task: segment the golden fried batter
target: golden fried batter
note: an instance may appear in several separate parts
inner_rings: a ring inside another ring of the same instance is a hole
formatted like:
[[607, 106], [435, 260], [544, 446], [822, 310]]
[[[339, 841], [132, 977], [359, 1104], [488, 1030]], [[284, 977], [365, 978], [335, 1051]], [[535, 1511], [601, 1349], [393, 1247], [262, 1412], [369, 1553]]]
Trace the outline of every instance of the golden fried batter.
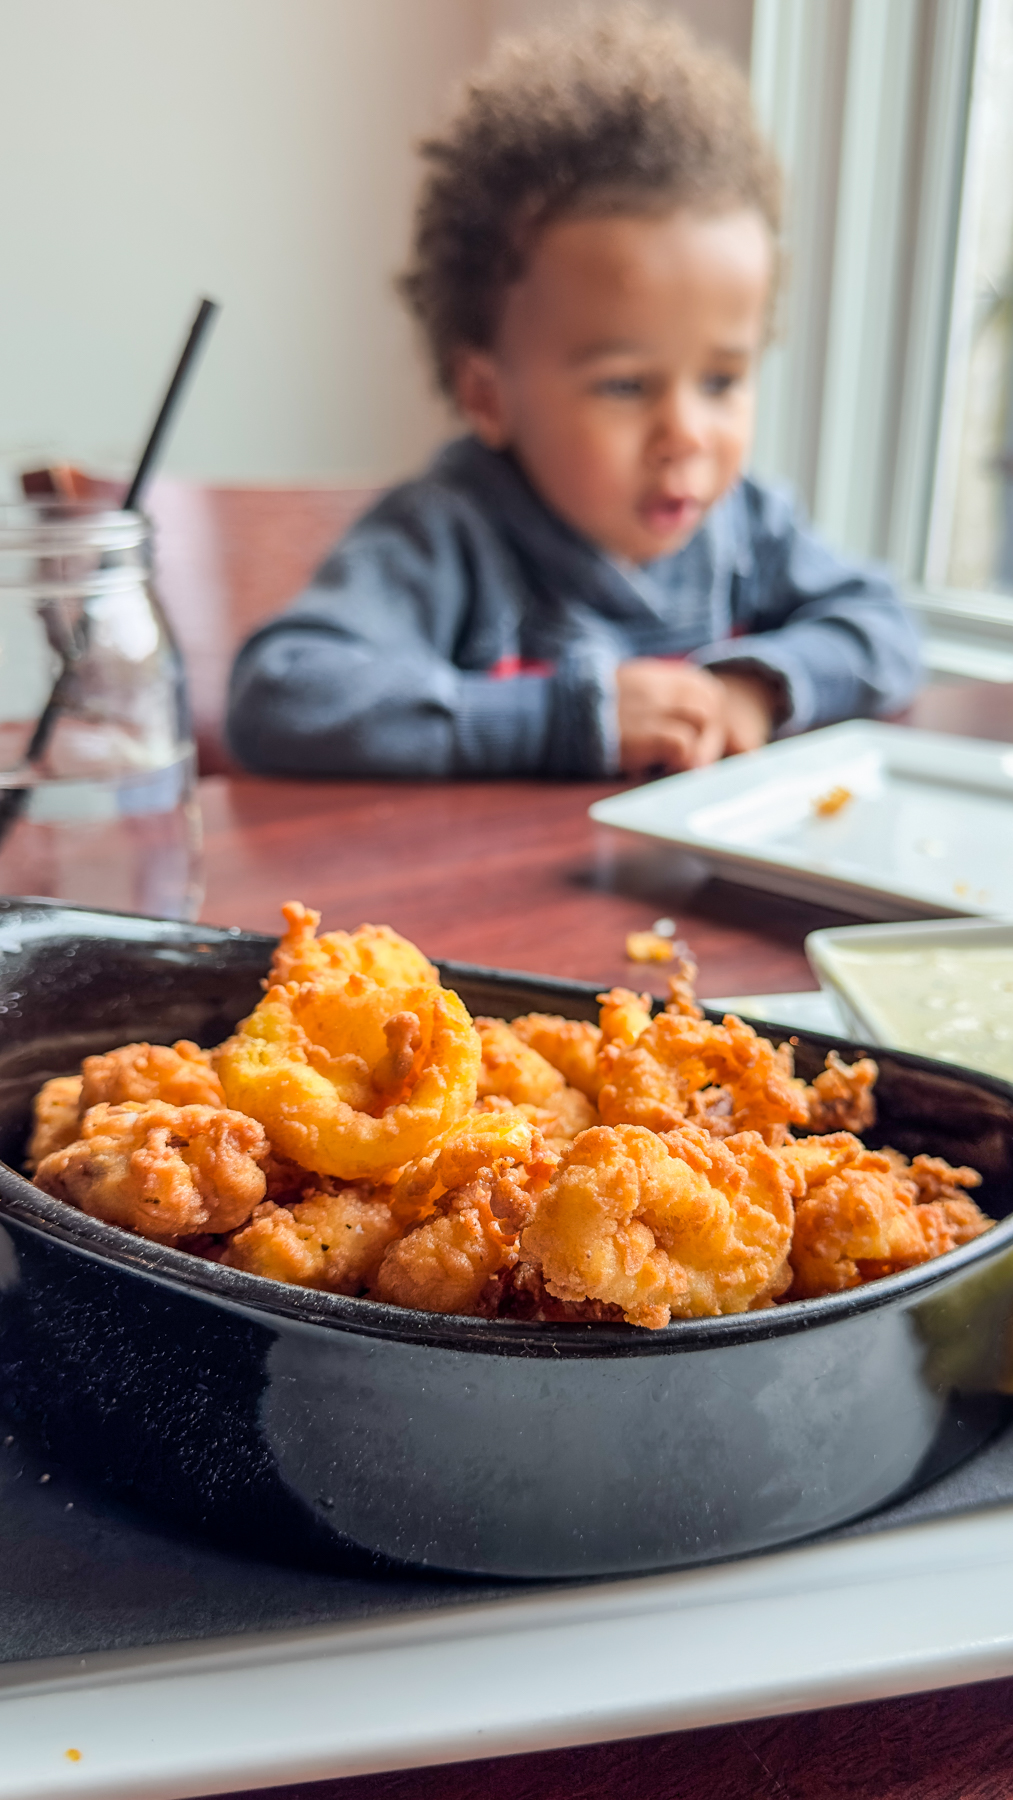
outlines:
[[805, 1123], [809, 1112], [801, 1085], [793, 1081], [790, 1048], [776, 1048], [731, 1014], [720, 1027], [687, 1013], [666, 1012], [653, 1021], [632, 1046], [619, 1051], [599, 1095], [599, 1111], [605, 1124], [638, 1124], [660, 1133], [674, 1128], [695, 1116], [704, 1120], [718, 1136], [754, 1129], [775, 1141], [783, 1138], [788, 1122]]
[[601, 1051], [613, 1045], [617, 1048], [633, 1045], [651, 1023], [651, 997], [648, 993], [637, 994], [625, 988], [618, 987], [597, 996], [600, 1007]]
[[228, 1103], [262, 1121], [277, 1153], [307, 1169], [348, 1180], [377, 1179], [423, 1154], [474, 1104], [482, 1047], [468, 1013], [455, 993], [429, 984], [413, 987], [382, 987], [356, 972], [271, 987], [253, 1013], [215, 1055]]
[[225, 1106], [225, 1100], [219, 1080], [211, 1066], [211, 1054], [188, 1040], [179, 1040], [171, 1047], [142, 1042], [130, 1044], [101, 1055], [87, 1056], [82, 1063], [83, 1082], [80, 1105], [81, 1115], [98, 1103], [116, 1104], [160, 1099], [173, 1106]]
[[878, 1077], [878, 1066], [872, 1058], [864, 1057], [849, 1065], [834, 1050], [826, 1057], [826, 1067], [805, 1090], [808, 1112], [807, 1124], [813, 1132], [860, 1132], [875, 1123], [876, 1111], [872, 1090]]
[[79, 1135], [82, 1076], [57, 1076], [46, 1082], [36, 1095], [33, 1107], [33, 1130], [26, 1150], [25, 1167], [30, 1174], [47, 1156], [73, 1142]]
[[797, 1300], [844, 1290], [936, 1257], [984, 1232], [993, 1224], [962, 1191], [981, 1182], [977, 1172], [967, 1167], [952, 1168], [941, 1159], [919, 1156], [911, 1164], [897, 1151], [872, 1152], [845, 1132], [830, 1138], [812, 1138], [784, 1148], [779, 1155], [793, 1174], [798, 1197], [791, 1257], [794, 1276], [790, 1297]]
[[494, 1181], [487, 1171], [445, 1200], [436, 1213], [387, 1248], [371, 1290], [372, 1297], [390, 1304], [446, 1314], [475, 1314], [487, 1280], [516, 1257], [516, 1234], [497, 1219], [490, 1206]]
[[598, 1055], [602, 1039], [600, 1027], [588, 1021], [568, 1019], [557, 1015], [531, 1013], [514, 1019], [511, 1028], [514, 1034], [542, 1056], [560, 1072], [569, 1086], [578, 1090], [594, 1102], [600, 1086]]
[[478, 1079], [478, 1096], [501, 1095], [515, 1104], [546, 1105], [552, 1095], [566, 1085], [563, 1075], [536, 1050], [530, 1047], [502, 1020], [478, 1017], [474, 1022], [482, 1043], [482, 1065]]
[[235, 1111], [196, 1105], [178, 1108], [161, 1101], [97, 1104], [84, 1116], [79, 1140], [43, 1159], [33, 1178], [41, 1189], [91, 1215], [165, 1243], [196, 1234], [227, 1232], [244, 1222], [264, 1196], [265, 1179], [261, 1165], [269, 1147], [259, 1123]]
[[387, 1249], [372, 1288], [374, 1298], [436, 1312], [472, 1314], [481, 1310], [482, 1294], [490, 1278], [516, 1261], [519, 1230], [533, 1214], [537, 1194], [553, 1172], [555, 1161], [528, 1120], [517, 1109], [497, 1109], [473, 1114], [454, 1128], [443, 1148], [404, 1173], [391, 1196], [391, 1212], [400, 1220], [414, 1217], [418, 1222]]
[[368, 1187], [347, 1187], [331, 1192], [311, 1190], [289, 1209], [266, 1201], [257, 1207], [250, 1222], [235, 1234], [221, 1259], [226, 1265], [276, 1280], [347, 1295], [360, 1294], [372, 1277], [386, 1248], [399, 1231], [387, 1202]]
[[550, 1294], [567, 1303], [593, 1299], [621, 1307], [627, 1322], [656, 1329], [679, 1317], [737, 1312], [767, 1304], [787, 1286], [792, 1216], [789, 1175], [776, 1155], [752, 1132], [720, 1144], [693, 1126], [662, 1138], [646, 1128], [625, 1124], [584, 1133], [563, 1157], [520, 1241], [524, 1257], [540, 1267]]
[[412, 987], [422, 984], [439, 984], [439, 973], [416, 947], [387, 926], [362, 925], [353, 933], [337, 931], [315, 937], [321, 915], [297, 902], [287, 902], [282, 908], [287, 928], [272, 957], [269, 985], [308, 981], [320, 973], [361, 973], [381, 986]]
[[582, 1132], [600, 1123], [598, 1112], [589, 1099], [577, 1089], [563, 1085], [541, 1107], [522, 1104], [521, 1109], [554, 1148], [560, 1149]]
[[501, 1185], [496, 1194], [501, 1214], [517, 1223], [528, 1221], [533, 1205], [533, 1194], [545, 1185], [555, 1166], [555, 1156], [548, 1152], [542, 1136], [523, 1111], [493, 1098], [456, 1124], [433, 1151], [404, 1168], [390, 1195], [391, 1212], [403, 1227], [425, 1219], [445, 1196], [466, 1186], [482, 1173], [492, 1174]]

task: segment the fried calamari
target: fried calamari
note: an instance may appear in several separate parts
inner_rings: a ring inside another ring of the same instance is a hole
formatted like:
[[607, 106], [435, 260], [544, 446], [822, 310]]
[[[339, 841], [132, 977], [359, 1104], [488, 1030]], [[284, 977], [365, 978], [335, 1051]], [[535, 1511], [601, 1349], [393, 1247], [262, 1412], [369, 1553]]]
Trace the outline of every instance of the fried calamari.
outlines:
[[36, 1185], [88, 1214], [165, 1243], [196, 1234], [227, 1232], [246, 1219], [264, 1196], [266, 1184], [262, 1166], [268, 1147], [264, 1131], [254, 1119], [238, 1112], [198, 1105], [177, 1108], [158, 1100], [117, 1104], [99, 1103], [86, 1113], [78, 1140], [44, 1158], [34, 1173]]
[[220, 1261], [229, 1266], [280, 1281], [347, 1295], [361, 1294], [372, 1277], [389, 1243], [399, 1233], [384, 1190], [377, 1191], [365, 1186], [347, 1186], [329, 1191], [311, 1189], [289, 1208], [265, 1201], [255, 1209], [251, 1221], [234, 1234]]
[[171, 1047], [141, 1042], [127, 1045], [102, 1055], [87, 1056], [82, 1062], [81, 1115], [98, 1103], [118, 1104], [159, 1099], [177, 1108], [192, 1105], [224, 1107], [225, 1099], [219, 1079], [211, 1066], [211, 1054], [188, 1040], [179, 1040]]
[[414, 1222], [385, 1252], [372, 1288], [373, 1297], [392, 1304], [443, 1313], [472, 1313], [483, 1310], [481, 1300], [490, 1279], [516, 1262], [519, 1231], [533, 1215], [537, 1197], [554, 1170], [555, 1160], [525, 1115], [512, 1108], [478, 1112], [461, 1122], [450, 1134], [443, 1148], [404, 1172], [391, 1197], [391, 1211], [397, 1218]]
[[482, 1065], [477, 1083], [480, 1099], [499, 1098], [522, 1108], [547, 1139], [560, 1144], [569, 1142], [582, 1131], [599, 1122], [597, 1110], [581, 1090], [568, 1085], [562, 1072], [520, 1037], [505, 1021], [478, 1017], [475, 1022], [482, 1042]]
[[596, 1300], [620, 1307], [627, 1322], [657, 1329], [671, 1318], [737, 1312], [772, 1302], [792, 1279], [787, 1261], [792, 1229], [791, 1184], [787, 1169], [755, 1132], [722, 1144], [694, 1126], [662, 1136], [641, 1126], [623, 1124], [585, 1132], [562, 1159], [522, 1237], [522, 1254], [541, 1269], [549, 1293], [565, 1302]]
[[210, 1054], [188, 1040], [179, 1040], [172, 1047], [139, 1042], [83, 1059], [80, 1075], [57, 1077], [45, 1083], [35, 1098], [33, 1132], [26, 1151], [26, 1165], [31, 1171], [49, 1154], [77, 1140], [86, 1111], [98, 1103], [117, 1104], [160, 1099], [175, 1107], [194, 1105], [222, 1107], [226, 1104], [221, 1086], [210, 1065]]
[[918, 1155], [911, 1163], [897, 1151], [870, 1152], [855, 1136], [842, 1132], [830, 1138], [804, 1140], [781, 1151], [782, 1160], [792, 1176], [797, 1203], [791, 1257], [793, 1279], [790, 1298], [801, 1299], [841, 1291], [935, 1258], [988, 1230], [993, 1223], [968, 1196], [965, 1189], [979, 1185], [981, 1175], [967, 1167], [953, 1168], [941, 1159]]
[[307, 982], [272, 986], [252, 1014], [216, 1054], [217, 1068], [228, 1103], [260, 1120], [280, 1154], [304, 1168], [346, 1180], [377, 1179], [422, 1154], [474, 1104], [481, 1056], [480, 1039], [458, 995], [430, 984], [413, 987], [382, 986], [356, 972], [320, 975]]
[[71, 1143], [78, 1137], [80, 1128], [80, 1103], [82, 1076], [57, 1076], [46, 1082], [36, 1095], [33, 1105], [33, 1127], [26, 1151], [25, 1166], [30, 1174], [49, 1155]]
[[412, 987], [422, 984], [439, 985], [439, 973], [417, 947], [386, 926], [361, 925], [353, 934], [338, 930], [316, 937], [321, 915], [297, 902], [288, 902], [281, 908], [287, 927], [272, 957], [269, 985], [308, 981], [321, 974], [363, 974], [381, 986]]
[[845, 1290], [941, 1255], [991, 1227], [969, 1194], [979, 1175], [929, 1156], [868, 1149], [857, 1134], [874, 1123], [876, 1064], [866, 1056], [849, 1065], [833, 1051], [811, 1084], [795, 1075], [791, 1045], [775, 1045], [734, 1016], [710, 1023], [693, 995], [694, 966], [680, 953], [664, 1010], [653, 1017], [650, 996], [619, 987], [599, 995], [599, 1023], [533, 1012], [515, 1020], [472, 1018], [420, 951], [384, 926], [317, 936], [318, 915], [292, 902], [261, 1003], [218, 1050], [134, 1043], [85, 1059], [81, 1074], [55, 1077], [39, 1090], [27, 1156], [39, 1187], [100, 1219], [264, 1278], [431, 1312], [552, 1322], [621, 1322], [656, 1330], [674, 1319], [734, 1313]]
[[618, 1052], [598, 1097], [601, 1120], [610, 1125], [633, 1124], [661, 1133], [688, 1123], [701, 1123], [718, 1136], [758, 1130], [772, 1143], [784, 1137], [789, 1124], [806, 1124], [809, 1112], [801, 1085], [794, 1081], [790, 1047], [776, 1047], [730, 1014], [720, 1026], [689, 1014], [664, 1011], [631, 1046]]

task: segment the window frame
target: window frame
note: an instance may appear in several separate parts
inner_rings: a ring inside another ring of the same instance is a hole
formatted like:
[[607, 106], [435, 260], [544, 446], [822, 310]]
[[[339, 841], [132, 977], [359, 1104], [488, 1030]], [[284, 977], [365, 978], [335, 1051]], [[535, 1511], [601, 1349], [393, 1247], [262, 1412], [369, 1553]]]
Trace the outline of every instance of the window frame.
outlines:
[[945, 431], [958, 380], [953, 313], [969, 229], [964, 194], [972, 130], [975, 62], [987, 0], [755, 0], [751, 75], [755, 104], [788, 173], [790, 266], [781, 337], [769, 351], [761, 377], [754, 467], [762, 477], [788, 478], [807, 504], [818, 528], [848, 551], [891, 562], [924, 629], [929, 667], [943, 674], [1013, 682], [1013, 597], [995, 590], [961, 591], [928, 579], [933, 512], [941, 506], [949, 452]]

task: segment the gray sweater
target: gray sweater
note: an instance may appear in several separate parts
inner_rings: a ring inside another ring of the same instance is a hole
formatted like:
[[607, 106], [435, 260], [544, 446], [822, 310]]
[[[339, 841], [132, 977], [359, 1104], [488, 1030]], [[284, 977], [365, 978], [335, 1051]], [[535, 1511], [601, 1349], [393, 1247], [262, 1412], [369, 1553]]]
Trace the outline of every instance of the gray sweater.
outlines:
[[744, 479], [712, 511], [686, 548], [644, 567], [619, 564], [547, 509], [512, 459], [465, 437], [443, 448], [425, 474], [388, 492], [343, 538], [293, 605], [251, 635], [237, 656], [231, 682], [227, 732], [234, 755], [251, 770], [288, 775], [420, 777], [508, 776], [605, 777], [618, 772], [615, 667], [628, 657], [682, 655], [698, 665], [764, 672], [782, 695], [778, 733], [898, 710], [911, 698], [920, 676], [916, 633], [886, 574], [835, 555], [802, 524], [784, 495]]

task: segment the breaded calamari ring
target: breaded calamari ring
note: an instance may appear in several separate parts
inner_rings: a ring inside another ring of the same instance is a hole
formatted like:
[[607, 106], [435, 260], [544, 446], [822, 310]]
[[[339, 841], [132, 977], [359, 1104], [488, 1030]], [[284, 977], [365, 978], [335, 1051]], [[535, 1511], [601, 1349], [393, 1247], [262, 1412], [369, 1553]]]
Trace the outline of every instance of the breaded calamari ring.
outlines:
[[85, 1057], [82, 1064], [81, 1115], [98, 1103], [118, 1104], [159, 1099], [178, 1107], [197, 1105], [223, 1107], [225, 1102], [220, 1082], [211, 1065], [211, 1052], [202, 1050], [190, 1040], [178, 1040], [172, 1047], [144, 1042], [132, 1043], [106, 1053]]
[[270, 984], [309, 980], [322, 973], [361, 973], [382, 986], [415, 986], [428, 983], [439, 985], [439, 973], [417, 947], [387, 926], [362, 925], [354, 932], [335, 931], [316, 937], [320, 914], [293, 900], [281, 907], [287, 928], [272, 957]]
[[269, 1150], [261, 1125], [241, 1113], [197, 1105], [177, 1108], [160, 1101], [97, 1104], [84, 1116], [79, 1140], [42, 1160], [34, 1176], [37, 1187], [91, 1215], [166, 1244], [195, 1234], [228, 1232], [245, 1221], [265, 1194], [265, 1179], [261, 1165]]
[[523, 1256], [541, 1268], [549, 1293], [568, 1303], [592, 1299], [621, 1307], [627, 1322], [656, 1330], [672, 1318], [732, 1313], [770, 1304], [787, 1286], [792, 1217], [789, 1176], [777, 1157], [754, 1132], [720, 1143], [692, 1126], [663, 1137], [639, 1126], [600, 1127], [582, 1135], [563, 1157], [520, 1241]]
[[350, 1181], [377, 1179], [423, 1154], [475, 1103], [481, 1043], [460, 997], [437, 986], [383, 987], [356, 973], [273, 987], [215, 1056], [227, 1103], [261, 1121], [278, 1153], [305, 1168]]
[[33, 1104], [33, 1128], [26, 1151], [25, 1166], [29, 1173], [48, 1156], [75, 1141], [80, 1134], [80, 1102], [82, 1078], [78, 1075], [53, 1077], [36, 1094]]
[[251, 1221], [234, 1234], [220, 1261], [229, 1266], [282, 1282], [353, 1296], [362, 1292], [374, 1273], [388, 1244], [399, 1233], [388, 1203], [368, 1187], [346, 1187], [333, 1192], [311, 1190], [288, 1209], [266, 1201], [256, 1208]]

